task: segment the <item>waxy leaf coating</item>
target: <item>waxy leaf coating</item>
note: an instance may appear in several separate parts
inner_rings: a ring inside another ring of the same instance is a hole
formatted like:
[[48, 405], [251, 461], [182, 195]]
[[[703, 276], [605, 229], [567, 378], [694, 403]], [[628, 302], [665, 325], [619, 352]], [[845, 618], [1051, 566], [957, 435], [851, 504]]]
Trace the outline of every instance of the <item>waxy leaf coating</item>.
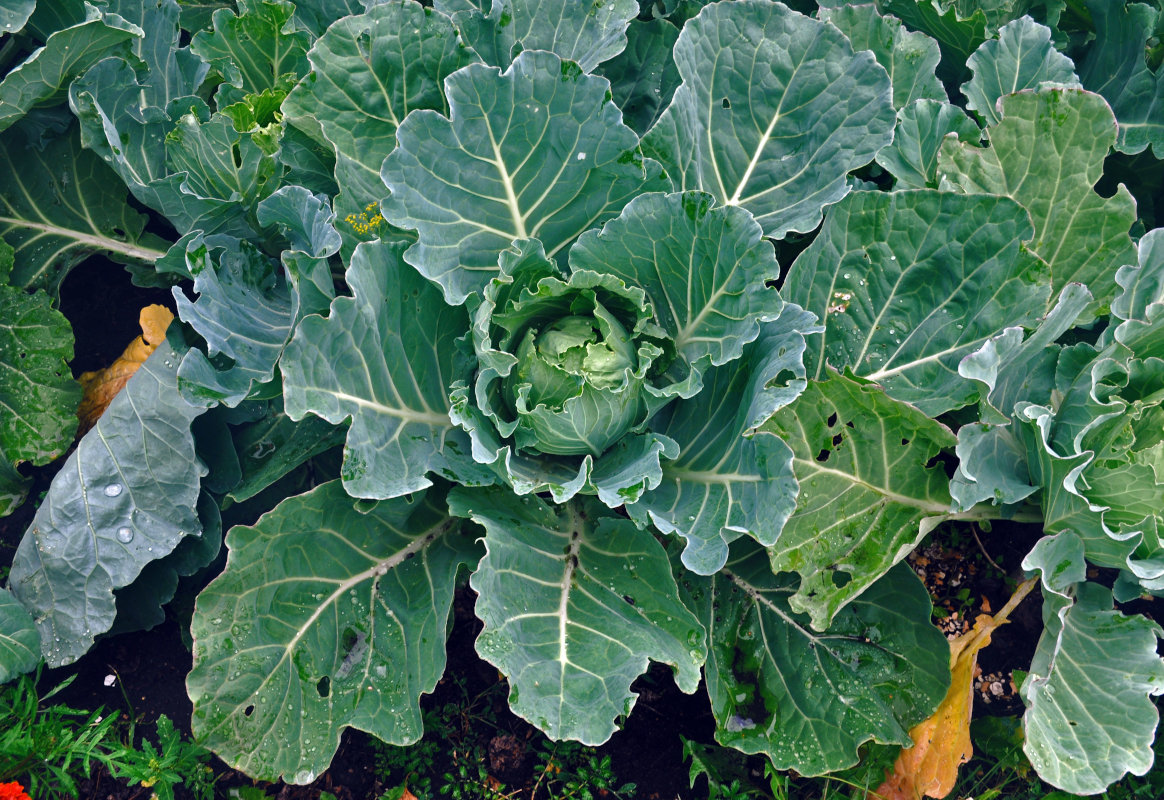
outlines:
[[454, 73], [444, 82], [451, 116], [429, 111], [413, 112], [397, 131], [398, 146], [384, 162], [380, 175], [393, 194], [381, 205], [384, 218], [394, 225], [418, 231], [419, 242], [406, 252], [406, 260], [442, 287], [448, 303], [461, 304], [496, 275], [498, 255], [515, 239], [538, 238], [552, 259], [585, 231], [616, 215], [634, 195], [665, 188], [658, 164], [640, 157], [637, 136], [621, 122], [621, 112], [609, 99], [609, 84], [605, 79], [583, 74], [577, 65], [544, 51], [525, 51], [504, 71], [476, 64]]
[[848, 194], [847, 172], [868, 162], [891, 140], [894, 117], [889, 77], [869, 50], [855, 54], [848, 40], [836, 28], [768, 0], [737, 0], [710, 5], [683, 28], [673, 53], [683, 82], [666, 111], [643, 140], [646, 153], [662, 162], [677, 190], [699, 189], [711, 193], [720, 204], [739, 205], [751, 212], [769, 237], [781, 238], [790, 232], [810, 231], [819, 223], [823, 207]]
[[196, 510], [200, 479], [205, 471], [196, 456], [189, 425], [206, 410], [186, 403], [177, 391], [176, 368], [182, 354], [169, 339], [156, 349], [111, 403], [95, 427], [81, 441], [57, 474], [14, 558], [8, 585], [18, 599], [33, 615], [41, 636], [41, 653], [51, 667], [71, 663], [87, 651], [97, 636], [112, 627], [116, 610], [113, 590], [129, 585], [147, 564], [170, 553], [186, 537], [200, 535], [201, 527]]
[[199, 596], [192, 625], [195, 663], [186, 683], [194, 706], [192, 725], [196, 735], [233, 766], [262, 779], [308, 784], [328, 767], [344, 728], [356, 727], [392, 744], [410, 744], [422, 736], [419, 696], [434, 689], [445, 667], [445, 639], [457, 570], [477, 560], [477, 546], [461, 532], [462, 521], [448, 516], [438, 495], [367, 504], [351, 499], [335, 480], [284, 501], [251, 527], [234, 527], [226, 537], [230, 553], [225, 571]]
[[471, 518], [486, 528], [486, 554], [470, 581], [478, 596], [476, 612], [485, 624], [476, 644], [477, 652], [509, 677], [511, 709], [556, 739], [567, 738], [597, 746], [614, 734], [616, 717], [630, 713], [636, 698], [629, 684], [647, 669], [648, 659], [672, 665], [679, 688], [688, 694], [695, 691], [707, 649], [702, 627], [681, 602], [665, 551], [652, 535], [624, 518], [614, 516], [598, 501], [577, 499], [554, 507], [535, 497], [517, 497], [511, 491], [486, 489], [474, 491], [456, 490], [450, 497], [451, 512]]
[[796, 578], [786, 573], [773, 575], [764, 551], [752, 542], [738, 542], [725, 568], [712, 577], [691, 579], [683, 595], [709, 632], [709, 655], [705, 670], [708, 693], [716, 720], [716, 741], [749, 753], [764, 753], [777, 769], [794, 769], [803, 775], [817, 775], [855, 765], [862, 742], [911, 745], [908, 730], [938, 707], [949, 682], [949, 649], [940, 632], [930, 622], [931, 602], [923, 586], [905, 565], [897, 565], [836, 616], [828, 629], [818, 633], [790, 604]]

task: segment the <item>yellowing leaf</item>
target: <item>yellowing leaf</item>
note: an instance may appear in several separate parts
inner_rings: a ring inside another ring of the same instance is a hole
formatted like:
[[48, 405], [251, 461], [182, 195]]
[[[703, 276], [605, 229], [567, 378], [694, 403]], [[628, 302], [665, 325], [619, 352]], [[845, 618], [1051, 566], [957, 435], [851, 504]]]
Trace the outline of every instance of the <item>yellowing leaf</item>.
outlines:
[[164, 305], [149, 305], [140, 310], [139, 321], [143, 333], [129, 344], [121, 355], [106, 369], [82, 373], [78, 378], [83, 390], [83, 397], [77, 412], [80, 422], [78, 435], [82, 435], [96, 423], [111, 401], [121, 390], [130, 378], [164, 339], [166, 330], [174, 316]]
[[931, 717], [916, 726], [909, 732], [915, 746], [901, 751], [893, 771], [875, 793], [886, 800], [919, 800], [923, 795], [942, 799], [949, 794], [955, 783], [959, 766], [969, 760], [973, 752], [969, 731], [972, 709], [973, 680], [978, 652], [989, 644], [994, 630], [1007, 622], [1010, 613], [1032, 589], [1037, 579], [1033, 578], [1020, 585], [1005, 606], [994, 616], [983, 614], [978, 616], [973, 629], [950, 641], [952, 681], [945, 698]]

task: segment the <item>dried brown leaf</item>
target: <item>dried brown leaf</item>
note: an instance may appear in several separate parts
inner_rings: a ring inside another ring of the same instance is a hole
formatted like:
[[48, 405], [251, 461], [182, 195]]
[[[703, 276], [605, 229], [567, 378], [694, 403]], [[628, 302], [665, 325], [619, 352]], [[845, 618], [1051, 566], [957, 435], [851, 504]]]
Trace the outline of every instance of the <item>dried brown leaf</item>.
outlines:
[[130, 343], [122, 354], [107, 368], [81, 374], [78, 379], [83, 389], [83, 397], [77, 412], [80, 422], [78, 436], [82, 435], [96, 423], [114, 397], [120, 392], [130, 378], [164, 339], [166, 329], [175, 316], [163, 305], [151, 305], [143, 308], [139, 315], [139, 324], [143, 332]]
[[1036, 579], [1030, 579], [1019, 586], [1005, 606], [996, 615], [980, 614], [972, 629], [950, 641], [952, 681], [945, 698], [931, 717], [916, 726], [909, 732], [915, 746], [901, 751], [893, 770], [875, 793], [888, 800], [919, 800], [923, 796], [943, 799], [954, 788], [959, 766], [969, 760], [973, 751], [969, 730], [972, 712], [973, 681], [978, 652], [990, 643], [992, 632], [1008, 621], [1009, 615], [1034, 586]]

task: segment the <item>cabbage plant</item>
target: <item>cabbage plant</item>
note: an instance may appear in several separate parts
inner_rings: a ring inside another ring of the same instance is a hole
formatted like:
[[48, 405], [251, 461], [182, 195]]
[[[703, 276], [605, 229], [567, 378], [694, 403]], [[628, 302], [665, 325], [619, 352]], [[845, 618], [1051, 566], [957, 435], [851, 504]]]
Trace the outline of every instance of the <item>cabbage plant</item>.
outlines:
[[[1155, 107], [1162, 86], [1144, 45], [1157, 16], [1151, 6], [1091, 3], [1089, 21], [1022, 4], [896, 0], [795, 10], [773, 0], [472, 1], [249, 0], [181, 6], [173, 0], [20, 1], [0, 12], [10, 45], [0, 90], [0, 232], [13, 254], [0, 253], [0, 308], [20, 308], [17, 326], [0, 329], [0, 362], [25, 384], [0, 383], [16, 424], [0, 425], [0, 511], [19, 502], [27, 483], [17, 465], [49, 461], [68, 448], [76, 393], [62, 367], [72, 348], [34, 344], [38, 330], [69, 325], [52, 306], [71, 267], [96, 252], [125, 263], [138, 283], [172, 288], [179, 324], [67, 458], [22, 541], [0, 600], [0, 678], [77, 659], [104, 633], [154, 625], [179, 585], [203, 584], [192, 618], [194, 734], [231, 765], [261, 779], [309, 783], [326, 768], [349, 726], [402, 745], [422, 736], [420, 700], [442, 678], [454, 590], [467, 578], [482, 627], [475, 649], [507, 678], [511, 709], [554, 738], [604, 743], [636, 705], [632, 684], [654, 661], [668, 666], [682, 692], [707, 691], [720, 742], [808, 776], [850, 768], [869, 744], [910, 746], [909, 729], [935, 711], [949, 684], [949, 650], [905, 556], [940, 525], [1003, 519], [1043, 526], [1023, 568], [1042, 576], [1045, 629], [1022, 689], [1027, 755], [1045, 780], [1090, 794], [1149, 768], [1164, 676], [1156, 624], [1113, 603], [1162, 591], [1164, 251], [1126, 188], [1096, 192], [1109, 152], [1155, 157], [1164, 140]], [[1089, 564], [1114, 569], [1115, 585], [1087, 580]]]

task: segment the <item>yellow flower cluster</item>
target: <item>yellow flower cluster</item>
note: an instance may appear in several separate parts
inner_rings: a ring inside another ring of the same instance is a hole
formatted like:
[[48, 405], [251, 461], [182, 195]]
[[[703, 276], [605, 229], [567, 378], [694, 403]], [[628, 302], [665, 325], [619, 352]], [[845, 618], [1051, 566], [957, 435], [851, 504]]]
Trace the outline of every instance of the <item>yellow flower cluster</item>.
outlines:
[[377, 236], [379, 227], [385, 220], [379, 212], [379, 203], [375, 201], [368, 204], [360, 214], [350, 214], [344, 219], [360, 236], [367, 235]]

